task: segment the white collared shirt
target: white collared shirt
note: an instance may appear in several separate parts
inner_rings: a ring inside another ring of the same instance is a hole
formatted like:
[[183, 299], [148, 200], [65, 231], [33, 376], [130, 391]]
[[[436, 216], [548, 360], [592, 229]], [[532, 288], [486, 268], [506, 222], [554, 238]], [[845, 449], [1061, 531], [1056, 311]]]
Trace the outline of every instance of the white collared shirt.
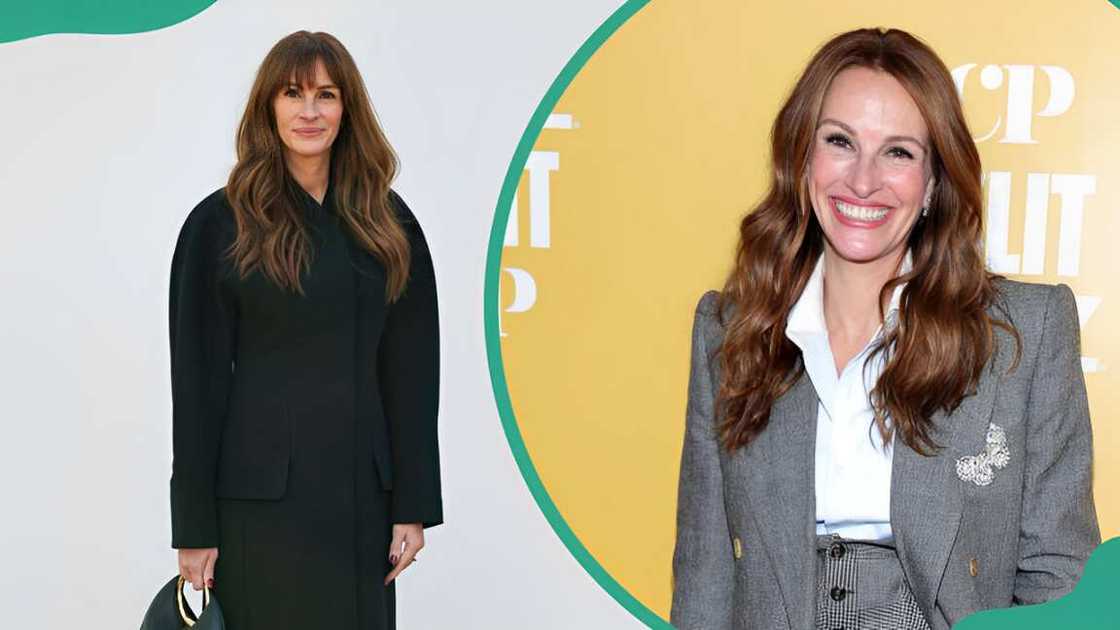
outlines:
[[[838, 534], [846, 538], [864, 540], [885, 540], [893, 537], [890, 522], [890, 498], [892, 451], [889, 444], [885, 448], [874, 418], [869, 396], [883, 368], [882, 354], [866, 362], [869, 351], [883, 330], [881, 326], [865, 347], [837, 375], [823, 311], [824, 258], [822, 254], [802, 294], [790, 312], [785, 331], [786, 336], [801, 349], [806, 372], [816, 390], [819, 400], [816, 427], [815, 471], [816, 534]], [[893, 290], [886, 316], [889, 320], [897, 315], [903, 284]], [[911, 260], [908, 252], [902, 266], [902, 273], [909, 271]]]

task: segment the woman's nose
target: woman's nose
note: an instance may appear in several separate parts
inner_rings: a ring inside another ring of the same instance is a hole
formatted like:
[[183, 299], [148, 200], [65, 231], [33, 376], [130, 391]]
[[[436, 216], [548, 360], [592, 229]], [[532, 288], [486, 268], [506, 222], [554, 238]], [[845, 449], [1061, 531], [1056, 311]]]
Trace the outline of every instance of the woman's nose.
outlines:
[[312, 99], [304, 99], [301, 107], [300, 115], [302, 118], [313, 119], [318, 116], [317, 105], [313, 97]]
[[851, 168], [848, 175], [848, 184], [852, 191], [861, 197], [868, 197], [881, 187], [880, 174], [877, 162], [874, 155], [861, 155]]

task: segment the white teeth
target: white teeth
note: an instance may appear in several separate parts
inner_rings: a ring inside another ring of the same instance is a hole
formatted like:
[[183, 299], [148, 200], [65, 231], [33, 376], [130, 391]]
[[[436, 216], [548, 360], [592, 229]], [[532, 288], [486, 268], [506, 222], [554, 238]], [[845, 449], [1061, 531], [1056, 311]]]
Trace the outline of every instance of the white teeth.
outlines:
[[888, 209], [880, 207], [876, 208], [872, 208], [854, 205], [835, 200], [835, 204], [837, 208], [845, 217], [856, 220], [865, 221], [876, 221], [880, 220], [886, 216]]

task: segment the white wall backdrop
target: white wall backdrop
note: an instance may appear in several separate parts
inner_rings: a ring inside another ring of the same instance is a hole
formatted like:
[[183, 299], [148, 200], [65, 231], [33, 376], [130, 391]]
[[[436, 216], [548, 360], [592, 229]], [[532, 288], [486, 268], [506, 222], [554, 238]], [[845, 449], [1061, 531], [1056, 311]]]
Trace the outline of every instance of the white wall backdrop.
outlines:
[[541, 516], [513, 462], [493, 402], [484, 349], [482, 302], [485, 255], [496, 197], [515, 145], [547, 86], [583, 40], [620, 4], [619, 0], [518, 1], [514, 0], [219, 1], [198, 16], [169, 28], [133, 35], [49, 35], [0, 45], [2, 145], [0, 164], [0, 428], [0, 559], [0, 606], [3, 628], [136, 628], [155, 589], [178, 570], [169, 543], [170, 405], [167, 338], [167, 284], [171, 252], [180, 224], [194, 204], [223, 183], [233, 160], [233, 133], [256, 68], [273, 42], [295, 29], [326, 30], [341, 38], [355, 56], [404, 169], [396, 185], [424, 225], [435, 258], [443, 326], [442, 459], [447, 524], [430, 531], [422, 562], [407, 571], [398, 587], [401, 629], [580, 629], [641, 627], [576, 564]]

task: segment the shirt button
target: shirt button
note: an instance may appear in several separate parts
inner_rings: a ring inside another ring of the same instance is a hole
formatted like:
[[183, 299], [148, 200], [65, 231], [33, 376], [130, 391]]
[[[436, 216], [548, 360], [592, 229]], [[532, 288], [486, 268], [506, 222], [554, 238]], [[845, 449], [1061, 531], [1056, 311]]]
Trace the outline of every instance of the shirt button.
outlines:
[[976, 558], [970, 558], [968, 565], [969, 567], [969, 572], [972, 577], [977, 577], [979, 572], [978, 562]]
[[742, 547], [741, 540], [736, 536], [733, 541], [733, 548], [734, 558], [737, 560], [742, 557]]
[[846, 596], [847, 592], [846, 590], [835, 585], [830, 591], [830, 596], [834, 601], [839, 602], [843, 600]]
[[840, 543], [833, 543], [829, 549], [829, 553], [832, 558], [840, 558], [844, 556], [846, 550], [844, 546]]

